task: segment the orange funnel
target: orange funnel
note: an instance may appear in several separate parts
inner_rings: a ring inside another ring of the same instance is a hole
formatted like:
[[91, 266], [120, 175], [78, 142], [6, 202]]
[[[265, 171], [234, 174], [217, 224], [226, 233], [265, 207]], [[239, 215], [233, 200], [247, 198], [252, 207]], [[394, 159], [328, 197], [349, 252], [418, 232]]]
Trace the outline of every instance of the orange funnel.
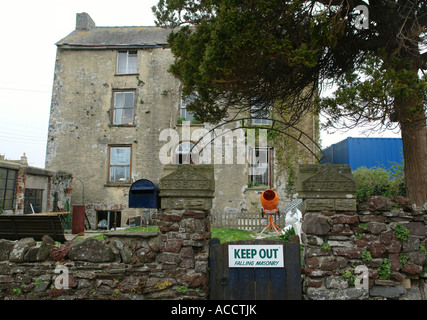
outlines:
[[277, 209], [279, 200], [278, 196], [276, 192], [270, 189], [266, 189], [261, 195], [261, 203], [264, 210], [273, 210]]

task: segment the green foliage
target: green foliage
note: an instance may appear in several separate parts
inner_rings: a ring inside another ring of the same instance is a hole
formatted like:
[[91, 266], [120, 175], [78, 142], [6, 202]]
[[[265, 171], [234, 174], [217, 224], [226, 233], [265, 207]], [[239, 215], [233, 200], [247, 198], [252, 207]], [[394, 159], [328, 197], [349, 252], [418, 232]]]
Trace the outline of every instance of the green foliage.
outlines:
[[388, 279], [390, 277], [391, 271], [391, 264], [390, 259], [384, 257], [383, 262], [378, 268], [379, 274], [379, 279], [384, 280]]
[[[220, 239], [220, 242], [223, 243], [232, 241], [247, 240], [251, 240], [256, 238], [259, 231], [252, 231], [236, 229], [216, 228], [211, 228], [211, 238], [216, 238]], [[293, 227], [292, 227], [283, 234], [278, 236], [277, 235], [270, 237], [266, 238], [273, 240], [277, 240], [288, 241], [290, 236], [291, 235], [295, 235], [295, 231]]]
[[[427, 88], [425, 77], [419, 77], [411, 59], [398, 57], [391, 58], [381, 49], [374, 55], [368, 54], [357, 70], [349, 70], [339, 78], [337, 82], [338, 88], [333, 95], [320, 101], [321, 108], [328, 116], [328, 126], [337, 128], [342, 127], [347, 128], [371, 123], [377, 121], [382, 125], [390, 127], [396, 121], [413, 121], [414, 117], [424, 117]], [[409, 109], [396, 113], [391, 111], [401, 107]], [[406, 105], [397, 105], [401, 101], [407, 101], [406, 104], [411, 103], [410, 107]]]
[[366, 223], [362, 223], [357, 226], [364, 231], [368, 230], [367, 229], [367, 224]]
[[179, 124], [182, 124], [183, 121], [185, 121], [185, 118], [181, 117], [180, 116], [177, 120], [178, 125]]
[[408, 239], [410, 233], [409, 229], [405, 227], [399, 223], [398, 223], [395, 228], [394, 231], [394, 235], [395, 233], [396, 237], [402, 241], [404, 241]]
[[18, 296], [22, 295], [23, 293], [21, 288], [13, 288], [12, 290], [15, 295]]
[[406, 190], [403, 172], [403, 166], [398, 164], [393, 164], [390, 171], [380, 167], [367, 168], [365, 167], [360, 167], [353, 172], [353, 175], [356, 182], [356, 199], [360, 201], [369, 196], [373, 196], [377, 195], [388, 196], [406, 195]]
[[252, 234], [251, 232], [246, 230], [232, 229], [211, 228], [211, 238], [219, 238], [221, 243], [233, 241], [244, 240], [250, 240], [254, 238], [250, 235]]
[[408, 256], [407, 256], [403, 254], [402, 253], [399, 257], [400, 267], [403, 267], [409, 260]]
[[372, 257], [369, 251], [365, 249], [364, 249], [361, 256], [362, 261], [371, 261], [372, 259]]
[[249, 183], [248, 181], [248, 187], [250, 188], [259, 186], [259, 183], [258, 182], [254, 182], [250, 181]]
[[346, 270], [341, 274], [340, 278], [348, 281], [348, 284], [351, 286], [355, 284], [355, 281], [357, 277], [357, 275], [354, 275], [350, 270]]
[[292, 227], [287, 230], [286, 230], [284, 234], [279, 236], [279, 239], [285, 241], [289, 241], [289, 239], [291, 235], [295, 235], [295, 231], [294, 227]]
[[288, 194], [292, 194], [294, 192], [294, 188], [296, 183], [295, 173], [293, 168], [291, 164], [288, 164], [287, 169], [288, 177], [286, 187], [286, 191]]
[[183, 26], [171, 35], [168, 40], [176, 59], [169, 70], [182, 81], [184, 97], [197, 91], [198, 97], [188, 105], [188, 110], [193, 111], [196, 117], [202, 121], [217, 122], [227, 115], [228, 107], [238, 107], [247, 110], [253, 105], [268, 107], [280, 104], [281, 110], [289, 110], [292, 120], [311, 108], [319, 72], [319, 59], [322, 45], [331, 43], [330, 38], [335, 38], [334, 28], [338, 25], [334, 14], [330, 16], [312, 10], [303, 0], [285, 1], [280, 0], [247, 2], [241, 1], [217, 1], [203, 0], [195, 2], [188, 0], [174, 1], [160, 0], [157, 6], [153, 8], [159, 25], [172, 27]]
[[186, 286], [179, 286], [176, 290], [176, 291], [181, 293], [185, 293], [187, 292], [189, 288]]
[[320, 249], [324, 251], [327, 251], [331, 249], [331, 247], [329, 243], [325, 240], [321, 246]]
[[[324, 112], [328, 127], [350, 129], [364, 125], [378, 129], [401, 128], [404, 139], [405, 147], [405, 161], [413, 165], [407, 166], [408, 197], [421, 205], [425, 200], [425, 193], [418, 192], [426, 183], [426, 165], [424, 157], [427, 146], [424, 139], [426, 130], [425, 124], [427, 99], [427, 83], [425, 73], [427, 66], [427, 55], [419, 53], [425, 40], [421, 33], [414, 30], [424, 30], [427, 7], [422, 2], [394, 1], [373, 1], [369, 5], [369, 24], [367, 29], [360, 30], [355, 22], [360, 16], [360, 11], [356, 9], [360, 1], [347, 1], [333, 2], [314, 0], [271, 0], [267, 1], [203, 0], [159, 0], [158, 6], [153, 7], [157, 25], [169, 27], [182, 27], [170, 35], [168, 41], [176, 60], [169, 70], [183, 82], [183, 96], [197, 92], [199, 97], [187, 106], [200, 121], [217, 123], [229, 116], [229, 110], [249, 111], [253, 105], [262, 109], [271, 108], [288, 124], [295, 125], [310, 111]], [[332, 95], [316, 100], [320, 89], [328, 88], [324, 81], [333, 81], [338, 87]], [[417, 178], [417, 171], [420, 167], [422, 176]]]

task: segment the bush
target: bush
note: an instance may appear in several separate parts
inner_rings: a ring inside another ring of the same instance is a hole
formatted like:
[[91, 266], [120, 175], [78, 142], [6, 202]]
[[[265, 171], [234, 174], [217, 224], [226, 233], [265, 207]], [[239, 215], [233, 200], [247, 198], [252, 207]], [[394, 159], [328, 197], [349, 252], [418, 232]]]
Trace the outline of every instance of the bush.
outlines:
[[390, 170], [379, 167], [375, 167], [371, 168], [361, 167], [352, 172], [356, 182], [356, 197], [359, 202], [369, 196], [374, 196], [378, 195], [387, 196], [399, 196], [397, 195], [406, 196], [406, 186], [404, 180], [403, 165], [393, 163]]

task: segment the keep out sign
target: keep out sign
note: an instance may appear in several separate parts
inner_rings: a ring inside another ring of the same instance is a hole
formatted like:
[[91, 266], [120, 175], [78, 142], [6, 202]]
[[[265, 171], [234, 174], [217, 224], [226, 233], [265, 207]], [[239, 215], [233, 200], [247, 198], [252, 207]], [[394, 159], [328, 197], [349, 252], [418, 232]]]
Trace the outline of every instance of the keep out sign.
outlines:
[[283, 245], [229, 245], [228, 249], [229, 263], [229, 268], [240, 268], [245, 267], [260, 268], [264, 267], [277, 268], [284, 267], [283, 249]]

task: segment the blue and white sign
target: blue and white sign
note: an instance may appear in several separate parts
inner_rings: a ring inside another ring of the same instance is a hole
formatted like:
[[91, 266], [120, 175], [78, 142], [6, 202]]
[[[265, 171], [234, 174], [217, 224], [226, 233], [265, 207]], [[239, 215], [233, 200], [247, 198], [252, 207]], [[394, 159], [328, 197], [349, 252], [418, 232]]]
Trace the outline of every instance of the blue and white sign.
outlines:
[[229, 267], [232, 268], [240, 268], [244, 267], [251, 268], [277, 268], [284, 267], [283, 245], [228, 245]]

